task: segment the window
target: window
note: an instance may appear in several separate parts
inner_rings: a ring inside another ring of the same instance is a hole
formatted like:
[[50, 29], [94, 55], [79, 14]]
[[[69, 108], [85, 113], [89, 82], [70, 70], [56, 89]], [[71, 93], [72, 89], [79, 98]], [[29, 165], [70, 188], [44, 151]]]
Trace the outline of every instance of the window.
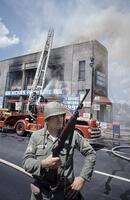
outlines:
[[64, 64], [59, 64], [55, 65], [52, 65], [51, 68], [51, 76], [55, 78], [60, 81], [64, 81]]
[[81, 81], [85, 81], [85, 61], [79, 61], [79, 75], [78, 80]]
[[79, 120], [77, 120], [76, 124], [79, 125], [88, 126], [89, 125], [87, 121]]
[[10, 83], [9, 84], [10, 90], [14, 91], [17, 90], [21, 90], [22, 88], [22, 71], [12, 71], [14, 72], [10, 72], [10, 78], [9, 76], [10, 80]]
[[[86, 121], [84, 120], [77, 120], [76, 123], [76, 125], [80, 125], [87, 126], [90, 124]], [[66, 124], [69, 120], [70, 119], [66, 119]]]

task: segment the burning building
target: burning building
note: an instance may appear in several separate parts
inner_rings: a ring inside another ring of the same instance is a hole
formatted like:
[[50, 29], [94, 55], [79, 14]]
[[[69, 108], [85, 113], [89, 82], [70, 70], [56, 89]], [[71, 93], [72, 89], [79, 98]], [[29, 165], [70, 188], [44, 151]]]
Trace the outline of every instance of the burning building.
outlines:
[[[85, 109], [83, 110], [83, 114], [90, 112], [92, 107], [92, 113], [97, 119], [101, 121], [110, 122], [111, 118], [111, 108], [112, 104], [108, 98], [108, 53], [106, 48], [102, 44], [95, 40], [82, 43], [65, 46], [57, 48], [53, 48], [51, 51], [47, 73], [45, 87], [43, 92], [45, 96], [50, 97], [54, 96], [66, 98], [68, 103], [71, 99], [72, 107], [77, 98], [75, 97], [81, 97], [85, 89], [90, 88], [90, 92], [86, 99], [85, 104]], [[23, 108], [25, 111], [28, 99], [29, 93], [35, 74], [37, 66], [40, 56], [41, 52], [37, 52], [35, 53], [21, 56], [0, 61], [0, 105], [10, 109], [11, 110], [18, 110], [19, 105], [23, 104]]]

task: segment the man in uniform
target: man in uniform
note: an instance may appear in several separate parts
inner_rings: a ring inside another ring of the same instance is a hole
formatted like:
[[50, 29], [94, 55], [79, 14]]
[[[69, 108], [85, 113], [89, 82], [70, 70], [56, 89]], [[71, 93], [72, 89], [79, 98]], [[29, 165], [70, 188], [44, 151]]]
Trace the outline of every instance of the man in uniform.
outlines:
[[[32, 134], [27, 148], [23, 160], [23, 166], [26, 171], [32, 174], [34, 178], [34, 183], [30, 185], [32, 190], [31, 200], [60, 200], [64, 199], [69, 200], [69, 199], [76, 200], [83, 199], [80, 193], [80, 191], [83, 187], [85, 183], [91, 179], [92, 174], [96, 159], [96, 154], [94, 150], [85, 138], [84, 138], [76, 131], [74, 131], [74, 135], [70, 134], [67, 139], [65, 143], [64, 147], [60, 153], [59, 157], [52, 157], [52, 149], [54, 144], [55, 144], [60, 133], [65, 124], [65, 109], [63, 105], [57, 102], [50, 102], [45, 105], [44, 110], [44, 114], [45, 124], [44, 129], [39, 130]], [[74, 149], [78, 149], [84, 157], [84, 163], [79, 176], [75, 177], [74, 176], [73, 161]], [[53, 181], [55, 181], [52, 173], [54, 169], [57, 173], [58, 181], [57, 186], [53, 189]]]

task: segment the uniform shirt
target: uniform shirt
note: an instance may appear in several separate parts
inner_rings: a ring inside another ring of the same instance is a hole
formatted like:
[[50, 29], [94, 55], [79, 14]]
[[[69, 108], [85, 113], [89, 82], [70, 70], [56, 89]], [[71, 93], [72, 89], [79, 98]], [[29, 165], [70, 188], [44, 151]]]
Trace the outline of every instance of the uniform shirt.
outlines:
[[[62, 163], [61, 167], [58, 168], [58, 173], [67, 178], [70, 179], [74, 178], [73, 160], [74, 150], [75, 148], [79, 150], [84, 157], [84, 162], [80, 175], [82, 177], [86, 180], [89, 181], [92, 175], [92, 174], [96, 159], [96, 153], [87, 140], [80, 135], [77, 131], [74, 131], [73, 137], [71, 143], [69, 141], [69, 137], [66, 141], [63, 149], [61, 152], [59, 157], [61, 158]], [[53, 141], [48, 131], [44, 129], [41, 129], [32, 134], [23, 159], [23, 167], [27, 172], [31, 173], [34, 177], [39, 177], [43, 179], [44, 175], [43, 171], [46, 171], [46, 169], [41, 170], [41, 160], [45, 159], [46, 158], [50, 155], [52, 154], [52, 148], [55, 142], [57, 141]]]

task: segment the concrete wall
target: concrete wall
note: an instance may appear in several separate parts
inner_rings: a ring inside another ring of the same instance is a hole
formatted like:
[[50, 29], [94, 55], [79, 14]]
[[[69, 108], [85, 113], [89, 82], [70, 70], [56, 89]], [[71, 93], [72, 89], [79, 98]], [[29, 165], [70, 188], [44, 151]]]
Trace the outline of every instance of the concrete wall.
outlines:
[[9, 68], [8, 60], [6, 61], [1, 61], [0, 64], [0, 96], [4, 96], [5, 89], [6, 79]]
[[[82, 43], [76, 44], [53, 49], [51, 52], [50, 61], [50, 63], [63, 64], [64, 64], [64, 81], [68, 82], [69, 88], [70, 86], [71, 93], [76, 93], [83, 90], [87, 88], [91, 88], [92, 74], [92, 70], [90, 66], [90, 58], [92, 55], [92, 49], [91, 42], [86, 42]], [[97, 40], [93, 41], [94, 47], [94, 53], [95, 63], [94, 65], [95, 69], [100, 67], [101, 72], [105, 74], [106, 78], [106, 93], [107, 95], [108, 81], [108, 53], [106, 48], [97, 41], [95, 41]], [[79, 69], [79, 61], [85, 61], [85, 81], [78, 81]]]

